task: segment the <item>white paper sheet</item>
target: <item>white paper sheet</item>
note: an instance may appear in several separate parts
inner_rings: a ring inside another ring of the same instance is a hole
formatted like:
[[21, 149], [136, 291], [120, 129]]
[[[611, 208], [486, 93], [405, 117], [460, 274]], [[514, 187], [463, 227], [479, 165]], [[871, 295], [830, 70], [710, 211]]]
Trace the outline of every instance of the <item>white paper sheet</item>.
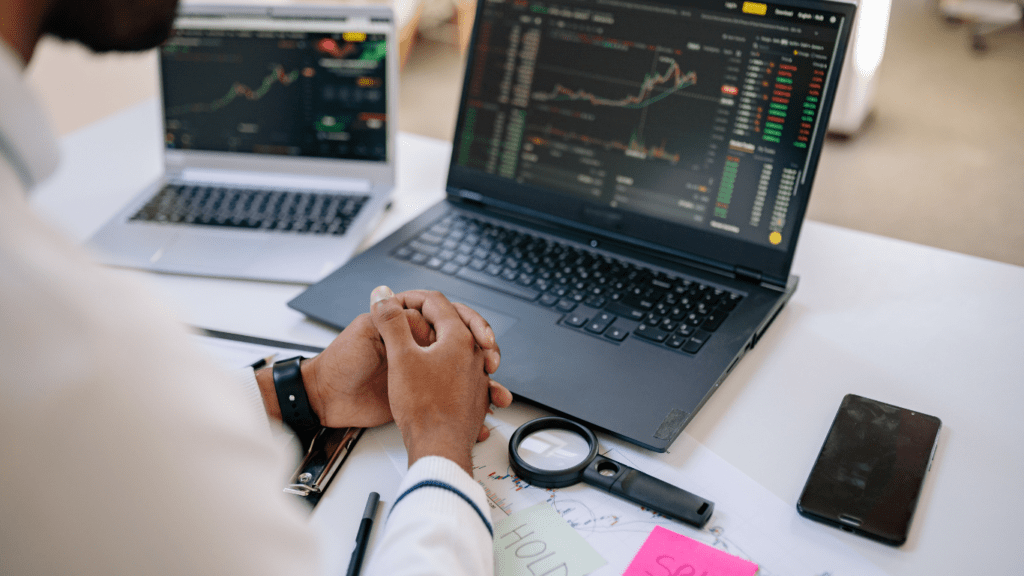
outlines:
[[[474, 475], [490, 499], [492, 519], [496, 523], [514, 512], [541, 502], [549, 502], [609, 563], [592, 573], [596, 576], [621, 575], [652, 529], [659, 525], [760, 565], [758, 576], [881, 576], [885, 573], [829, 534], [830, 528], [800, 517], [797, 511], [684, 432], [665, 455], [651, 452], [600, 434], [601, 454], [715, 502], [715, 512], [702, 530], [691, 527], [584, 484], [558, 489], [538, 489], [517, 478], [508, 465], [508, 441], [518, 426], [537, 417], [550, 415], [538, 409], [517, 403], [486, 419], [492, 436], [474, 449]], [[379, 439], [399, 473], [406, 471], [406, 453], [396, 427], [383, 431]]]

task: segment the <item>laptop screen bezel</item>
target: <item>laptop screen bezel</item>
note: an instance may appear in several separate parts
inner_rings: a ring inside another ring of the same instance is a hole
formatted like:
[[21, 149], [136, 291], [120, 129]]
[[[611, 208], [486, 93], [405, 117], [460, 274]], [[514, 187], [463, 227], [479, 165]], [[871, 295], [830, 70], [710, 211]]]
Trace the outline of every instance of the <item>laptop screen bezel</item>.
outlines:
[[[275, 29], [325, 31], [361, 31], [387, 34], [386, 62], [387, 136], [386, 157], [382, 160], [369, 160], [342, 158], [325, 158], [200, 150], [164, 149], [165, 170], [172, 175], [188, 170], [227, 171], [297, 175], [314, 175], [324, 179], [364, 180], [380, 186], [393, 187], [396, 177], [398, 106], [398, 39], [393, 11], [389, 6], [263, 6], [182, 4], [174, 27], [189, 29], [208, 29], [212, 27], [235, 29]], [[161, 124], [166, 121], [163, 92], [163, 81], [161, 77], [158, 99], [161, 109]]]
[[[563, 194], [457, 165], [458, 146], [453, 146], [448, 172], [447, 193], [452, 200], [471, 198], [477, 202], [572, 228], [584, 233], [615, 240], [733, 273], [739, 268], [754, 272], [764, 280], [784, 286], [788, 277], [811, 191], [839, 79], [854, 22], [855, 4], [841, 1], [782, 0], [771, 4], [787, 7], [834, 11], [845, 15], [838, 34], [834, 59], [826, 85], [829, 96], [823, 103], [808, 153], [808, 163], [800, 184], [793, 193], [803, 197], [789, 217], [797, 219], [785, 250], [774, 248], [632, 212], [616, 211], [613, 226], [596, 225], [585, 215], [597, 205]], [[485, 1], [478, 2], [476, 21], [467, 58], [454, 142], [460, 142], [469, 92], [470, 78], [477, 49], [477, 39]], [[656, 0], [667, 5], [687, 5], [682, 1]]]

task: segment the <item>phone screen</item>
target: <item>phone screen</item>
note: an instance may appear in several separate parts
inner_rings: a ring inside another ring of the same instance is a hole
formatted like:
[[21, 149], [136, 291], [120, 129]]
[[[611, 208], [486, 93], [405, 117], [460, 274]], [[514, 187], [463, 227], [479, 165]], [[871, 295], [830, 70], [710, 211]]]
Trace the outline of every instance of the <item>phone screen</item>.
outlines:
[[935, 417], [850, 394], [844, 398], [797, 505], [801, 514], [837, 527], [894, 545], [905, 543], [924, 479], [934, 453], [941, 421]]

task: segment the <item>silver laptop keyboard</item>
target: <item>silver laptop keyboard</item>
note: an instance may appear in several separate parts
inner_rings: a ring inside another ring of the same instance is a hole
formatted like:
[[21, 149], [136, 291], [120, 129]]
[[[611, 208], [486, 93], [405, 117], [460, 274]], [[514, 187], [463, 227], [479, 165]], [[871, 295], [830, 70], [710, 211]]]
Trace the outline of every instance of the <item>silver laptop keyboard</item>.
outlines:
[[167, 184], [130, 219], [158, 223], [178, 223], [211, 226], [283, 231], [317, 235], [343, 235], [369, 198], [364, 195], [342, 195], [303, 191], [283, 191], [204, 185]]
[[448, 215], [392, 253], [393, 257], [476, 283], [564, 313], [558, 322], [563, 326], [588, 333], [610, 342], [622, 342], [631, 334], [646, 341], [689, 354], [697, 354], [743, 297], [739, 294], [693, 280], [661, 273], [627, 262], [481, 220], [458, 215]]

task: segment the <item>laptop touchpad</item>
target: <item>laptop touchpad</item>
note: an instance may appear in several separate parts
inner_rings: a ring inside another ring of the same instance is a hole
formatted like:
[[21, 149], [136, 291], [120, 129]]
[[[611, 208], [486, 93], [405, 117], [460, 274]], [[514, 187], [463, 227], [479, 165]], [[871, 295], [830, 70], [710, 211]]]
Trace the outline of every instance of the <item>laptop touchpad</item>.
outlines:
[[228, 273], [243, 269], [253, 262], [261, 252], [264, 242], [242, 239], [217, 238], [206, 236], [182, 236], [165, 248], [163, 257], [156, 263], [159, 267], [172, 268], [180, 266], [202, 273]]

